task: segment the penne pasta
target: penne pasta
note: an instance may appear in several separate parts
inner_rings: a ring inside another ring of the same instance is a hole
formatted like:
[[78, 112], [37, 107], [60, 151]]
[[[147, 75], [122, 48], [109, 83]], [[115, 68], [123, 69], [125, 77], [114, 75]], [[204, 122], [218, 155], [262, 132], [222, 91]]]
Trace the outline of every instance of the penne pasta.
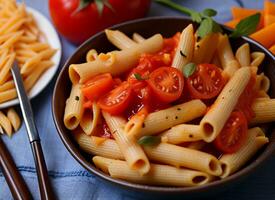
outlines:
[[256, 99], [253, 104], [252, 107], [255, 117], [250, 121], [251, 124], [255, 124], [271, 122], [275, 121], [275, 99], [270, 99], [267, 98], [263, 99]]
[[140, 43], [144, 41], [145, 41], [145, 37], [144, 39], [140, 34], [136, 33], [134, 33], [132, 37], [133, 39], [136, 43]]
[[142, 176], [134, 170], [128, 167], [127, 163], [125, 161], [115, 160], [108, 159], [103, 157], [95, 156], [93, 159], [93, 161], [97, 167], [108, 173], [111, 177], [125, 180], [133, 182], [142, 184], [157, 185], [183, 186], [191, 186], [202, 185], [210, 181], [210, 176], [205, 173], [192, 170], [184, 169], [180, 169], [173, 167], [165, 165], [153, 164], [148, 174]]
[[270, 81], [268, 77], [263, 74], [265, 73], [261, 73], [261, 74], [256, 76], [256, 81], [255, 86], [256, 90], [261, 91], [267, 92], [269, 90], [270, 86]]
[[96, 130], [97, 125], [99, 124], [100, 116], [100, 109], [96, 102], [93, 102], [93, 104], [92, 109], [84, 109], [83, 115], [80, 121], [80, 126], [84, 132], [88, 135], [92, 135]]
[[250, 66], [250, 48], [248, 43], [246, 43], [244, 44], [237, 49], [235, 56], [238, 62], [240, 63], [241, 67]]
[[194, 31], [192, 23], [183, 30], [181, 34], [180, 39], [175, 55], [172, 63], [172, 67], [174, 67], [180, 70], [189, 62], [191, 61], [193, 55], [194, 47], [194, 42], [195, 44], [194, 37]]
[[228, 118], [235, 107], [237, 103], [240, 96], [244, 90], [250, 80], [251, 72], [249, 67], [243, 67], [236, 71], [232, 77], [229, 81], [225, 86], [219, 95], [214, 103], [202, 119], [200, 123], [201, 131], [205, 134], [204, 141], [208, 142], [212, 142], [219, 134]]
[[257, 128], [253, 128], [248, 131], [248, 137], [246, 142], [240, 150], [235, 153], [231, 154], [225, 154], [220, 158], [220, 162], [222, 163], [223, 172], [221, 176], [219, 177], [224, 178], [235, 172], [243, 166], [261, 147], [267, 143], [268, 143], [268, 139], [260, 128], [256, 127]]
[[10, 120], [6, 117], [2, 111], [0, 111], [0, 125], [4, 130], [6, 134], [7, 134], [10, 138], [12, 134], [12, 126]]
[[258, 67], [263, 61], [265, 57], [265, 54], [261, 52], [253, 52], [252, 54], [251, 52], [251, 57], [252, 61], [251, 62], [251, 66], [253, 66]]
[[95, 60], [96, 60], [96, 59], [98, 55], [97, 51], [94, 49], [90, 49], [92, 50], [89, 50], [86, 56], [86, 62], [91, 62]]
[[7, 112], [7, 116], [10, 121], [11, 124], [15, 132], [19, 129], [21, 124], [21, 120], [17, 113], [16, 112], [13, 108], [9, 108]]
[[127, 49], [137, 44], [136, 43], [136, 42], [131, 39], [123, 33], [120, 31], [116, 30], [112, 30], [106, 29], [105, 32], [108, 39], [113, 45], [120, 49]]

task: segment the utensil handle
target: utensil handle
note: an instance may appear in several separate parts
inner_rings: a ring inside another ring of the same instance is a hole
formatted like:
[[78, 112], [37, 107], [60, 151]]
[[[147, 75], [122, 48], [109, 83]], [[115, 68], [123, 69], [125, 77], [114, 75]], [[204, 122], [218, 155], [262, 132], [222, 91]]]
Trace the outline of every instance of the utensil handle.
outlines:
[[41, 145], [40, 140], [36, 140], [32, 142], [31, 141], [31, 145], [35, 161], [36, 168], [38, 179], [40, 192], [41, 198], [43, 200], [48, 200], [55, 199], [55, 198], [50, 182], [46, 165]]
[[15, 164], [8, 150], [0, 137], [0, 168], [4, 176], [12, 194], [13, 198], [19, 200], [27, 200], [32, 199], [32, 198], [31, 194], [24, 180], [21, 175], [17, 169]]

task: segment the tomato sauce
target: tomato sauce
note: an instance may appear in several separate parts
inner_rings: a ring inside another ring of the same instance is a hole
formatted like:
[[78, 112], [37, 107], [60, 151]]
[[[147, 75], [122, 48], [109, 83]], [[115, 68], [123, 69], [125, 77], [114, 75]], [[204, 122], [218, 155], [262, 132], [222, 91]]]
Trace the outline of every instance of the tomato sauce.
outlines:
[[113, 139], [113, 137], [109, 128], [105, 121], [105, 120], [101, 123], [103, 124], [98, 125], [95, 132], [94, 136], [105, 138]]

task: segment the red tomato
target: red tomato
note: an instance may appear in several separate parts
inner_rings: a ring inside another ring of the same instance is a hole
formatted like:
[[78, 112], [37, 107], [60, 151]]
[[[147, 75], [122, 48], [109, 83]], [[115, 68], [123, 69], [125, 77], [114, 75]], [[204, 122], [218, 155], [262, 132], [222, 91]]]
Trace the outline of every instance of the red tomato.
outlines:
[[172, 57], [173, 58], [177, 48], [180, 38], [180, 32], [177, 32], [173, 37], [169, 38], [165, 38], [164, 41], [163, 48], [161, 52], [164, 53], [170, 53]]
[[105, 95], [100, 98], [98, 102], [99, 107], [103, 110], [111, 114], [116, 115], [117, 115], [125, 111], [125, 110], [128, 106], [130, 103], [132, 94], [132, 90], [131, 85], [127, 82], [123, 82], [123, 83]]
[[247, 138], [247, 132], [248, 128], [247, 121], [245, 116], [242, 112], [238, 111], [234, 111], [229, 118], [226, 123], [222, 130], [216, 139], [215, 138], [214, 144], [218, 150], [219, 150], [224, 153], [233, 153], [239, 150], [245, 142]]
[[49, 0], [49, 4], [50, 14], [53, 22], [60, 33], [69, 40], [74, 43], [79, 44], [81, 43], [96, 33], [110, 26], [121, 22], [138, 18], [144, 17], [149, 9], [151, 1], [149, 0], [110, 0], [108, 1], [112, 8], [112, 9], [105, 5], [101, 14], [98, 11], [98, 9], [94, 1], [84, 1], [87, 2], [91, 2], [87, 7], [77, 12], [80, 0]]
[[189, 77], [188, 77], [187, 81], [187, 85], [190, 93], [193, 98], [204, 99], [210, 99], [215, 97], [219, 94], [223, 87], [225, 81], [224, 80], [222, 76], [219, 68], [212, 64], [201, 64], [197, 66], [196, 72]]
[[103, 74], [102, 74], [95, 76], [89, 80], [85, 83], [82, 89], [83, 95], [88, 99], [92, 101], [96, 100], [110, 90], [111, 90], [114, 84], [114, 82], [110, 73], [105, 73]]
[[183, 76], [181, 72], [175, 68], [169, 67], [160, 67], [151, 73], [150, 76], [149, 80], [147, 81], [148, 83], [157, 98], [158, 97], [162, 102], [167, 102], [165, 103], [171, 102], [176, 100], [181, 96], [183, 89], [184, 85], [184, 81]]

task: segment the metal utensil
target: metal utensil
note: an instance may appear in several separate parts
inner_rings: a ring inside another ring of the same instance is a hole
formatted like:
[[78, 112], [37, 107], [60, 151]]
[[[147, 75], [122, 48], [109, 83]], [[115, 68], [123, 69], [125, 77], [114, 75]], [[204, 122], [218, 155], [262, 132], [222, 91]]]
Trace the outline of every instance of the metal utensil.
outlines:
[[[10, 189], [12, 195], [14, 199], [23, 200], [31, 200], [32, 198], [31, 194], [24, 180], [21, 175], [17, 169], [15, 164], [9, 152], [0, 136], [0, 168]], [[4, 135], [4, 132], [1, 126], [0, 127], [0, 133]]]
[[20, 104], [20, 106], [24, 120], [32, 150], [32, 152], [34, 157], [36, 169], [37, 173], [41, 199], [55, 199], [54, 194], [50, 184], [50, 179], [49, 181], [48, 173], [42, 149], [38, 132], [35, 124], [32, 110], [31, 105], [26, 93], [23, 82], [18, 65], [17, 61], [15, 61], [11, 70], [15, 85], [18, 97]]

